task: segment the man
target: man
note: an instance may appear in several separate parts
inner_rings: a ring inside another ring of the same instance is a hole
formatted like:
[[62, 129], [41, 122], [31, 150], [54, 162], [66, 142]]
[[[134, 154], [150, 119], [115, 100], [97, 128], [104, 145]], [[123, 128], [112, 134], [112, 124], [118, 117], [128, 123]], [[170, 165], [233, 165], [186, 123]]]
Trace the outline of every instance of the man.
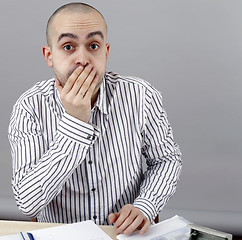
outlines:
[[[113, 73], [105, 73], [110, 46], [106, 41], [107, 37], [107, 30], [106, 23], [103, 17], [97, 10], [90, 6], [82, 3], [70, 3], [59, 8], [49, 19], [46, 32], [48, 45], [43, 47], [43, 54], [49, 67], [53, 67], [56, 78], [40, 82], [21, 96], [15, 105], [9, 127], [9, 138], [12, 150], [13, 162], [13, 175], [12, 184], [15, 197], [19, 209], [25, 214], [31, 217], [37, 217], [38, 221], [71, 223], [91, 219], [98, 224], [113, 224], [117, 229], [117, 233], [129, 234], [139, 227], [141, 235], [147, 231], [152, 221], [175, 191], [181, 168], [180, 150], [173, 140], [172, 130], [168, 122], [167, 117], [162, 105], [160, 93], [142, 79], [122, 77]], [[147, 171], [142, 174], [142, 155], [146, 158], [147, 166]]]

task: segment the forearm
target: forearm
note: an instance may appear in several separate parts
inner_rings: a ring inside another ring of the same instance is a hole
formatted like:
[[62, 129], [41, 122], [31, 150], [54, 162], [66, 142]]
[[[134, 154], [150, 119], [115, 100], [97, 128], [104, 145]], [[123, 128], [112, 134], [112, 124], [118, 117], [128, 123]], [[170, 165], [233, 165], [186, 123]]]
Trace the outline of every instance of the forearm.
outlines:
[[148, 167], [148, 169], [145, 173], [144, 180], [141, 186], [139, 196], [135, 200], [133, 205], [141, 210], [150, 221], [153, 221], [157, 215], [162, 209], [166, 203], [175, 192], [177, 184], [181, 171], [182, 166], [182, 162], [179, 155], [174, 155], [163, 160], [152, 166]]
[[[26, 215], [33, 217], [37, 215], [61, 190], [66, 181], [76, 168], [83, 160], [90, 145], [94, 142], [96, 131], [91, 125], [84, 123], [80, 125], [80, 121], [76, 120], [68, 114], [65, 114], [60, 122], [54, 139], [51, 143], [48, 150], [44, 152], [40, 145], [35, 144], [35, 151], [39, 152], [43, 152], [39, 159], [35, 159], [32, 154], [25, 154], [26, 159], [23, 159], [23, 152], [33, 147], [32, 138], [27, 138], [27, 136], [16, 143], [11, 144], [13, 149], [14, 170], [14, 174], [12, 182], [14, 194], [19, 208]], [[42, 136], [35, 136], [35, 142], [39, 142], [43, 141]]]
[[173, 132], [162, 104], [162, 95], [157, 91], [153, 91], [151, 95], [147, 95], [145, 99], [144, 112], [144, 124], [142, 128], [143, 144], [142, 149], [142, 153], [146, 160], [147, 166], [147, 170], [144, 175], [144, 179], [140, 188], [140, 195], [134, 200], [134, 205], [141, 210], [150, 221], [153, 221], [157, 215], [162, 209], [171, 196], [174, 194], [181, 170], [182, 165], [181, 154], [179, 147], [174, 141], [173, 136]]
[[[81, 148], [81, 147], [67, 141], [62, 147], [53, 148], [49, 149], [48, 154], [46, 154], [39, 160], [38, 164], [31, 169], [23, 175], [23, 177], [19, 179], [13, 178], [13, 189], [16, 201], [19, 208], [24, 214], [31, 216], [36, 216], [40, 212], [42, 208], [46, 206], [59, 192], [71, 173], [75, 170], [77, 164], [81, 163], [82, 157], [81, 155], [85, 155], [85, 148]], [[77, 155], [77, 159], [74, 159], [70, 154], [70, 150], [81, 153]], [[63, 149], [68, 146], [69, 150], [65, 154]]]

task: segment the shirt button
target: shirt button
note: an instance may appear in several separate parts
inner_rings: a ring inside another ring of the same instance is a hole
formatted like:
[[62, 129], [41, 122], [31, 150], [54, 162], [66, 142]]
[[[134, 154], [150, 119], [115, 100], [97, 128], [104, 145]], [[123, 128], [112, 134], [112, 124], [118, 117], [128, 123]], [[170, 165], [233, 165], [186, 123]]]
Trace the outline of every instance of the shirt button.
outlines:
[[94, 163], [90, 160], [87, 162], [90, 164]]
[[96, 189], [97, 188], [94, 188], [90, 189], [94, 192]]
[[87, 135], [87, 139], [91, 140], [92, 139], [92, 135]]
[[93, 219], [97, 219], [97, 216], [95, 215], [94, 214]]

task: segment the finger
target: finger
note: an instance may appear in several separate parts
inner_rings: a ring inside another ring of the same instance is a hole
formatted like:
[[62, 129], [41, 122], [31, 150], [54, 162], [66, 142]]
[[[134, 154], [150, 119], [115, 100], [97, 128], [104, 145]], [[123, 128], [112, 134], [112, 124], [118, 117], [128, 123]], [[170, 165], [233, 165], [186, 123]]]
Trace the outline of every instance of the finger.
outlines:
[[152, 223], [148, 220], [146, 219], [144, 220], [145, 222], [139, 233], [141, 234], [139, 235], [143, 235], [146, 231], [147, 233], [147, 231], [149, 228], [151, 224]]
[[75, 83], [80, 74], [83, 72], [83, 68], [82, 66], [78, 66], [73, 72], [66, 82], [64, 87], [63, 90], [63, 94], [67, 94], [68, 93], [72, 90]]
[[93, 78], [90, 78], [95, 76], [95, 73], [91, 73], [95, 71], [92, 66], [92, 65], [88, 64], [77, 78], [73, 86], [73, 90], [72, 88], [73, 94], [78, 95], [76, 94], [80, 93], [80, 89], [84, 86], [84, 87], [81, 91], [82, 94], [84, 95], [87, 89], [87, 87], [85, 87], [90, 85], [90, 80], [91, 82]]
[[119, 216], [119, 213], [113, 213], [109, 214], [108, 218], [109, 216], [109, 221], [110, 223], [114, 223]]
[[130, 214], [123, 222], [118, 228], [118, 231], [119, 233], [124, 232], [126, 234], [128, 234], [135, 230], [142, 222], [144, 218], [136, 209], [133, 209]]
[[99, 76], [97, 75], [96, 74], [93, 80], [90, 84], [89, 87], [85, 93], [85, 97], [90, 98], [91, 98], [95, 90], [97, 85], [99, 84]]
[[123, 231], [125, 235], [126, 233], [127, 235], [131, 233], [138, 228], [143, 221], [144, 220], [143, 216], [139, 215], [134, 219], [130, 219], [131, 221], [131, 222], [128, 226], [127, 225]]
[[124, 206], [120, 211], [119, 214], [120, 212], [120, 214], [116, 221], [114, 225], [116, 228], [120, 228], [119, 227], [125, 220], [130, 214], [131, 213], [131, 209], [127, 207]]
[[90, 89], [90, 87], [95, 79], [96, 75], [96, 70], [93, 68], [89, 74], [86, 79], [83, 83], [79, 89], [78, 93], [84, 94], [83, 95], [84, 98], [86, 94]]

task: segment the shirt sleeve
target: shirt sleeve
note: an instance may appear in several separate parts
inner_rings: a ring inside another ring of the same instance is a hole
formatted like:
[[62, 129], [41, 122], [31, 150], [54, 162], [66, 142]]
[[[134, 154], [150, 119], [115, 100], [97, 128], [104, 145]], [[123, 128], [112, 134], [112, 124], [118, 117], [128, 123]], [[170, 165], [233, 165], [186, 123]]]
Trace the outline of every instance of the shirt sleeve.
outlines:
[[11, 151], [13, 160], [13, 171], [12, 186], [17, 205], [22, 213], [31, 217], [36, 217], [40, 212], [61, 190], [64, 184], [79, 164], [84, 160], [89, 146], [93, 144], [99, 134], [99, 130], [92, 126], [73, 117], [65, 112], [59, 122], [53, 141], [47, 146], [44, 134], [41, 130], [40, 124], [28, 110], [20, 104], [14, 107], [9, 127], [9, 139], [11, 147]]
[[145, 214], [146, 218], [152, 222], [164, 206], [169, 199], [175, 192], [182, 166], [181, 153], [178, 145], [174, 142], [173, 137], [172, 129], [168, 121], [167, 116], [162, 104], [162, 97], [160, 93], [154, 90], [150, 97], [146, 96], [146, 101], [144, 105], [144, 116], [143, 142], [142, 153], [146, 160], [147, 165], [147, 169], [144, 174], [144, 180], [142, 183], [139, 196], [134, 200], [134, 206], [140, 209]]

